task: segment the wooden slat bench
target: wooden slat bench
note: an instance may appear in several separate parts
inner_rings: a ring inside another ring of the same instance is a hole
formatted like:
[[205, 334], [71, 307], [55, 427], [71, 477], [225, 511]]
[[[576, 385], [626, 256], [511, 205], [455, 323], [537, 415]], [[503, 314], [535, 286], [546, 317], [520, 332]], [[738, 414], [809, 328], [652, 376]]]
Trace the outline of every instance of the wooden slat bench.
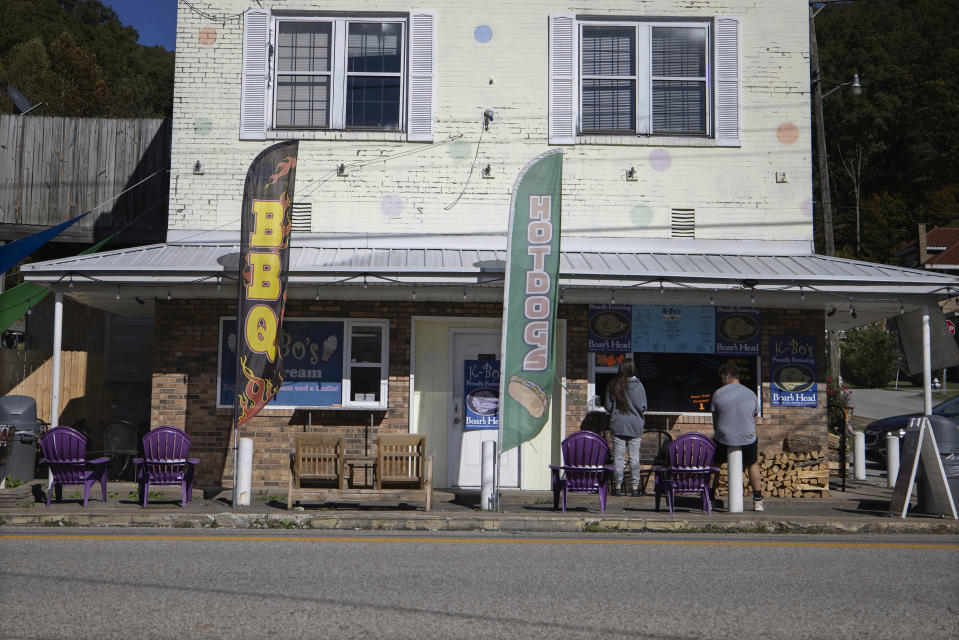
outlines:
[[[313, 434], [296, 434], [295, 439], [295, 450], [291, 457], [291, 475], [286, 508], [291, 509], [298, 501], [325, 502], [425, 502], [427, 512], [432, 508], [432, 456], [426, 453], [426, 435], [391, 435], [378, 437], [376, 462], [373, 472], [374, 484], [372, 489], [348, 488], [343, 438]], [[304, 481], [317, 486], [302, 487]]]
[[327, 489], [346, 489], [346, 477], [344, 473], [344, 451], [343, 438], [318, 434], [303, 433], [295, 435], [295, 449], [291, 457], [291, 475], [289, 484], [287, 509], [291, 509], [298, 499], [313, 493], [318, 488], [302, 486], [303, 481], [319, 484], [327, 485]]

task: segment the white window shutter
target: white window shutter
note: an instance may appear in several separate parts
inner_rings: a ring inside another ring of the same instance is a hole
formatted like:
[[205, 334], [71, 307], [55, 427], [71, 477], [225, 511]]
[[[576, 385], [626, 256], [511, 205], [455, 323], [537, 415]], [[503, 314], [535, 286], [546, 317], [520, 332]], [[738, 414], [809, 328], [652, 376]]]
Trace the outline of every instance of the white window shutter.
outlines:
[[434, 138], [434, 72], [435, 50], [435, 29], [436, 13], [429, 11], [415, 11], [410, 13], [409, 66], [410, 71], [408, 96], [407, 141], [432, 142]]
[[242, 53], [242, 76], [240, 118], [240, 140], [264, 140], [266, 136], [267, 112], [267, 97], [269, 66], [269, 35], [270, 11], [261, 9], [249, 9], [244, 14], [243, 42]]
[[551, 14], [549, 26], [549, 111], [548, 118], [549, 144], [575, 144], [576, 132], [576, 118], [578, 102], [578, 72], [577, 37], [575, 16], [568, 14]]
[[738, 17], [730, 16], [716, 16], [715, 21], [715, 74], [716, 78], [715, 101], [715, 136], [718, 146], [739, 146], [741, 142], [741, 78], [740, 55], [740, 21]]

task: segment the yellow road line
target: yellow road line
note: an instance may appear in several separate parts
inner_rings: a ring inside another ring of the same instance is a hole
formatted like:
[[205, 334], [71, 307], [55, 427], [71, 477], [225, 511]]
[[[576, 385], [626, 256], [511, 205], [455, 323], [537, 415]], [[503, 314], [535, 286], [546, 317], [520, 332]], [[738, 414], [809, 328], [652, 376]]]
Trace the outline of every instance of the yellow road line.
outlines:
[[286, 542], [377, 542], [491, 544], [553, 544], [698, 546], [753, 547], [793, 547], [871, 549], [916, 549], [959, 550], [959, 544], [900, 543], [808, 542], [797, 541], [683, 540], [549, 539], [525, 538], [447, 538], [308, 536], [242, 536], [162, 535], [69, 535], [63, 534], [49, 535], [21, 534], [0, 535], [0, 540], [103, 541], [208, 541], [249, 542], [255, 541]]

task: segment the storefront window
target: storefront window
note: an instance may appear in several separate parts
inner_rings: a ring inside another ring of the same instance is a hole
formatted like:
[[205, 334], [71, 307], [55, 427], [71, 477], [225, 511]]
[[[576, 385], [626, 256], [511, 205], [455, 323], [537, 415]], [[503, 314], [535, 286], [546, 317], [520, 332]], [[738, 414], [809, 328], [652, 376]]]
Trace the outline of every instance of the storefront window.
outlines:
[[[266, 407], [284, 409], [307, 407], [316, 408], [386, 408], [388, 379], [388, 321], [305, 318], [285, 318], [280, 344], [284, 383], [274, 399]], [[218, 408], [232, 407], [235, 395], [236, 363], [236, 318], [221, 318], [218, 394], [217, 403]]]
[[349, 396], [351, 403], [370, 403], [379, 404], [381, 400], [381, 383], [384, 377], [382, 364], [385, 359], [385, 353], [383, 335], [383, 327], [379, 325], [366, 325], [354, 324], [350, 326], [351, 332], [350, 337]]
[[[733, 360], [739, 368], [741, 384], [759, 393], [758, 376], [759, 358], [750, 356], [730, 357], [711, 355], [680, 353], [653, 353], [635, 352], [630, 354], [634, 360], [638, 375], [647, 393], [649, 413], [709, 413], [711, 396], [720, 385], [717, 370], [724, 361]], [[602, 410], [607, 385], [616, 374], [619, 364], [628, 354], [613, 354], [591, 353], [589, 372], [589, 393], [593, 399], [589, 404], [590, 410]]]

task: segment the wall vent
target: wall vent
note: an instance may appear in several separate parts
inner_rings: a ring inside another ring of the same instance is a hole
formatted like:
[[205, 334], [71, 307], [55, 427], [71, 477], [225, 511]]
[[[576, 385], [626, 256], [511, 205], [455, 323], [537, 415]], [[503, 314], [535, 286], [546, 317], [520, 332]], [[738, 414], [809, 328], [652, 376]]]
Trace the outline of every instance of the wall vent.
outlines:
[[291, 206], [291, 216], [292, 232], [303, 233], [310, 233], [312, 229], [312, 203], [300, 203], [294, 202]]
[[671, 208], [671, 237], [676, 238], [695, 238], [695, 209], [675, 208]]

